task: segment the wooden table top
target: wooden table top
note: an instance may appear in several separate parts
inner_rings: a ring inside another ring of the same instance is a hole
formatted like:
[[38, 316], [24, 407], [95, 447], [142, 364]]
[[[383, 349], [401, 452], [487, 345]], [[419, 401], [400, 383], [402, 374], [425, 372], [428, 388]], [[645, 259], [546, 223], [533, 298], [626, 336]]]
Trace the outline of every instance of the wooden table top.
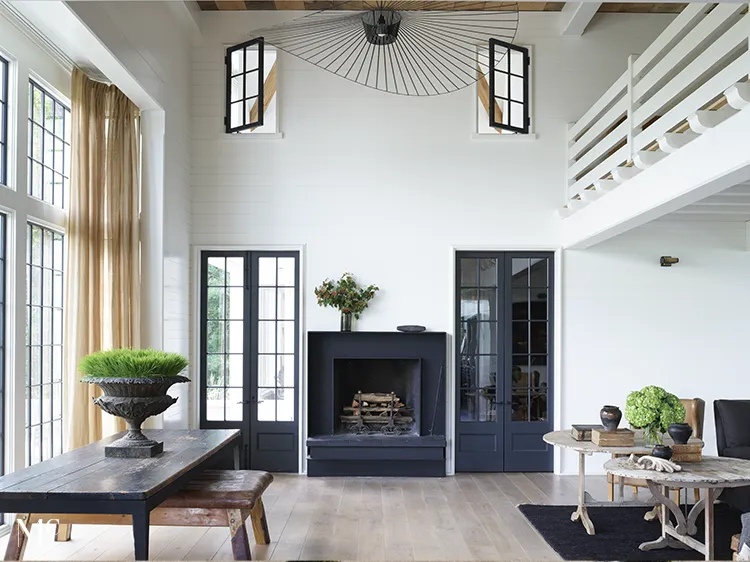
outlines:
[[[653, 446], [646, 444], [644, 440], [636, 434], [635, 443], [633, 447], [612, 446], [603, 446], [597, 445], [590, 441], [579, 441], [574, 439], [571, 434], [571, 429], [555, 431], [545, 434], [543, 438], [545, 442], [554, 446], [570, 449], [587, 454], [600, 453], [620, 454], [627, 455], [633, 454], [640, 455], [646, 455], [651, 453]], [[674, 445], [672, 439], [666, 434], [663, 440], [665, 445]], [[695, 438], [690, 438], [688, 444], [704, 444], [702, 440]]]
[[164, 452], [159, 456], [143, 459], [105, 458], [105, 446], [123, 435], [123, 432], [7, 475], [0, 477], [0, 500], [67, 499], [84, 498], [88, 500], [145, 500], [223, 449], [240, 442], [240, 431], [236, 429], [223, 430], [145, 430], [149, 438], [164, 442]]
[[681, 487], [703, 487], [718, 488], [744, 486], [750, 483], [750, 460], [746, 460], [726, 457], [703, 457], [702, 461], [681, 464], [682, 470], [674, 473], [668, 473], [634, 468], [628, 465], [626, 458], [611, 459], [603, 465], [606, 472], [620, 477], [647, 479], [660, 484], [671, 485], [677, 484]]

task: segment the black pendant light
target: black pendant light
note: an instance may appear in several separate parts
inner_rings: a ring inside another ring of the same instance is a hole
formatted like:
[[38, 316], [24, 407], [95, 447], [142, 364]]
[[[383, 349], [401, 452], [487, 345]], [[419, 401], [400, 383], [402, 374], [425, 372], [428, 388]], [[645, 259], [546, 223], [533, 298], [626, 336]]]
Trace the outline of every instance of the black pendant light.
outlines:
[[519, 23], [517, 3], [502, 2], [390, 0], [358, 1], [332, 2], [330, 8], [252, 33], [254, 37], [263, 37], [266, 43], [356, 83], [391, 93], [416, 96], [426, 96], [450, 93], [474, 84], [482, 74], [481, 68], [489, 69], [488, 39], [493, 38], [512, 44]]

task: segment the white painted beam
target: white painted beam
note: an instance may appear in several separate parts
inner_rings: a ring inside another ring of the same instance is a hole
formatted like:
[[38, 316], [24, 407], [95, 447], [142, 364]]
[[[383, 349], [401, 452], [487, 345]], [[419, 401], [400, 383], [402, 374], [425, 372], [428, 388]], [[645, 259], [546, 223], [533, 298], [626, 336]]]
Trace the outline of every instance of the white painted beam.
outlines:
[[750, 128], [750, 109], [746, 108], [719, 125], [709, 130], [673, 154], [616, 188], [607, 195], [581, 209], [563, 221], [561, 231], [563, 247], [567, 249], [584, 249], [706, 198], [731, 187], [750, 180], [750, 152], [747, 148]]
[[661, 151], [668, 153], [673, 153], [693, 140], [698, 137], [698, 134], [692, 131], [688, 130], [681, 133], [667, 133], [658, 139], [658, 144]]
[[612, 170], [612, 176], [615, 182], [622, 184], [636, 176], [641, 170], [635, 167], [620, 166]]
[[736, 113], [736, 111], [730, 105], [726, 105], [717, 110], [700, 110], [688, 117], [688, 122], [692, 131], [702, 134], [718, 125]]
[[179, 0], [177, 1], [170, 1], [166, 3], [174, 14], [179, 22], [189, 34], [194, 45], [199, 44], [202, 37], [201, 22], [201, 12], [197, 2], [190, 0]]
[[602, 194], [609, 192], [616, 188], [619, 184], [613, 180], [607, 180], [602, 179], [592, 182], [596, 190], [602, 192]]
[[578, 37], [582, 35], [601, 5], [601, 3], [593, 2], [567, 2], [564, 6], [560, 14], [561, 28], [561, 36]]
[[636, 167], [642, 170], [644, 170], [654, 165], [667, 156], [667, 153], [660, 150], [651, 151], [645, 150], [647, 151], [639, 151], [634, 154], [633, 161]]
[[732, 86], [724, 92], [726, 98], [730, 106], [736, 109], [742, 109], [750, 105], [750, 82], [745, 82], [741, 83], [738, 83]]

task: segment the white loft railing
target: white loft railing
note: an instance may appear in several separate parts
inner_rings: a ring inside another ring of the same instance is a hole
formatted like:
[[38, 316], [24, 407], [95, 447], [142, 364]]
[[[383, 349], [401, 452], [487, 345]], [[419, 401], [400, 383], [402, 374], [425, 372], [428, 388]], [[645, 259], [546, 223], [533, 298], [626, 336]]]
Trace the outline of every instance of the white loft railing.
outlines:
[[564, 217], [613, 189], [750, 104], [750, 84], [747, 80], [750, 69], [750, 16], [747, 3], [721, 4], [690, 3], [672, 22], [658, 38], [639, 56], [629, 56], [627, 70], [568, 132], [568, 201], [560, 213]]

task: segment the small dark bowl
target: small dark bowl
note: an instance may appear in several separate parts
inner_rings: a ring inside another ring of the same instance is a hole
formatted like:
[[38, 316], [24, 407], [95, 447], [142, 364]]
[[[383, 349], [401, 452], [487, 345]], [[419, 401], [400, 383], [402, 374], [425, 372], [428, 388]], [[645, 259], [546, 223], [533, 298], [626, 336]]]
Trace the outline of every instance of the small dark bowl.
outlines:
[[416, 333], [423, 332], [427, 329], [423, 326], [417, 325], [400, 325], [402, 326], [397, 326], [397, 330], [401, 332], [408, 333]]
[[672, 458], [673, 452], [672, 448], [668, 446], [662, 445], [655, 445], [652, 450], [651, 456], [659, 458], [666, 460], [670, 460]]

